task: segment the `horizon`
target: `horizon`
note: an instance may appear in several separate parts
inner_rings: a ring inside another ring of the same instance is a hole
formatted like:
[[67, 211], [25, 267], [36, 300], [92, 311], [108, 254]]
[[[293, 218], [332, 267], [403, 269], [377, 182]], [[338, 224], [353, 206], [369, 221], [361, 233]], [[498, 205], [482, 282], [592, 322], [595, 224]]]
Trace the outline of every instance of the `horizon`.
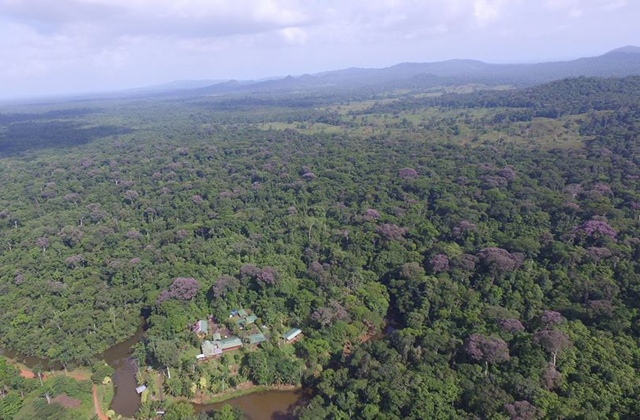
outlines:
[[[0, 104], [25, 103], [32, 101], [49, 100], [82, 99], [89, 99], [101, 95], [107, 95], [133, 93], [137, 91], [144, 92], [158, 88], [158, 91], [163, 91], [163, 87], [178, 83], [201, 82], [213, 82], [206, 86], [211, 86], [232, 81], [245, 82], [257, 82], [269, 80], [278, 80], [290, 77], [297, 78], [306, 75], [315, 75], [348, 70], [355, 69], [382, 69], [405, 64], [420, 64], [439, 63], [460, 60], [478, 61], [494, 65], [527, 65], [575, 61], [580, 59], [598, 57], [619, 50], [627, 48], [640, 48], [636, 45], [629, 44], [618, 47], [589, 56], [570, 57], [560, 60], [508, 62], [493, 62], [469, 58], [457, 57], [434, 61], [407, 61], [396, 63], [381, 67], [362, 67], [354, 66], [323, 70], [311, 73], [285, 74], [270, 76], [263, 76], [252, 79], [226, 78], [209, 79], [205, 78], [195, 79], [172, 79], [153, 84], [125, 87], [103, 90], [57, 93], [46, 95], [39, 94], [22, 96], [8, 97], [0, 96]], [[197, 89], [197, 87], [179, 87], [174, 89], [179, 90]], [[166, 91], [174, 90], [165, 87]]]
[[220, 0], [213, 3], [200, 0], [171, 1], [129, 0], [62, 0], [54, 4], [48, 0], [0, 0], [0, 99], [9, 100], [80, 95], [113, 92], [186, 80], [250, 80], [316, 73], [348, 68], [382, 68], [405, 62], [436, 62], [454, 59], [469, 59], [498, 64], [523, 64], [569, 60], [600, 55], [622, 46], [640, 44], [640, 34], [634, 19], [640, 11], [640, 5], [626, 0], [546, 0], [533, 4], [520, 0], [431, 0], [420, 2], [401, 0], [303, 2], [299, 0], [243, 0], [239, 2]]

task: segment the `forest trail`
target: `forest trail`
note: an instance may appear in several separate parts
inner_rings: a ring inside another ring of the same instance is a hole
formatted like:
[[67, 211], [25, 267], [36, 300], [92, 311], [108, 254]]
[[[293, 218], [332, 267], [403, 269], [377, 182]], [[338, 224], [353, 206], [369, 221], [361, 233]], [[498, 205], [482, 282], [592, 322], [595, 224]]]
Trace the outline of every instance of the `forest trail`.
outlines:
[[94, 408], [99, 420], [109, 420], [109, 418], [102, 412], [98, 398], [97, 389], [97, 388], [96, 384], [92, 384], [92, 393]]

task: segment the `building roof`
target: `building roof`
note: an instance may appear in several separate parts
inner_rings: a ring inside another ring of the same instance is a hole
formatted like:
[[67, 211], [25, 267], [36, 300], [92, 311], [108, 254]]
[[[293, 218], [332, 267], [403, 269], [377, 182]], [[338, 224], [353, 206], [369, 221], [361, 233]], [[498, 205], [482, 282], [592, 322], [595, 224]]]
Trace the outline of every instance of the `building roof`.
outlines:
[[300, 334], [303, 332], [298, 328], [292, 328], [284, 334], [283, 333], [283, 338], [288, 341], [290, 341], [292, 340]]
[[247, 336], [247, 341], [248, 339], [249, 344], [258, 344], [267, 340], [263, 333], [257, 333], [255, 334], [254, 334]]
[[226, 339], [220, 340], [214, 343], [219, 349], [224, 350], [236, 347], [242, 346], [242, 340], [238, 337], [233, 336]]
[[207, 334], [208, 332], [208, 321], [206, 320], [199, 320], [197, 326], [197, 331], [201, 333]]
[[139, 395], [140, 394], [146, 390], [147, 389], [146, 385], [142, 385], [138, 387], [137, 386], [136, 391]]
[[202, 353], [205, 357], [210, 357], [217, 353], [215, 353], [216, 347], [214, 343], [210, 341], [207, 340], [202, 343], [201, 347]]
[[239, 318], [241, 319], [236, 320], [236, 324], [241, 327], [245, 325], [253, 324], [257, 320], [257, 316], [253, 315], [251, 315], [244, 318]]
[[246, 317], [248, 315], [246, 310], [242, 309], [241, 308], [238, 312], [238, 315], [241, 317]]
[[217, 332], [213, 334], [213, 337], [212, 335], [214, 341], [217, 341], [222, 339], [221, 334], [218, 332]]

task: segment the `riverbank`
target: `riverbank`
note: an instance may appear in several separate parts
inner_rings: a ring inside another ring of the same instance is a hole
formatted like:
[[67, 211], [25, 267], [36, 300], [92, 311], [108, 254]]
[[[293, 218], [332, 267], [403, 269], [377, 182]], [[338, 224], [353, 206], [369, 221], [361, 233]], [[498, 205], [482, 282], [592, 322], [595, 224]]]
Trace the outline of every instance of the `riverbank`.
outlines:
[[[44, 370], [40, 371], [41, 377], [44, 380], [59, 375], [69, 377], [80, 381], [91, 380], [91, 371], [87, 368], [77, 368], [68, 371], [62, 370]], [[7, 360], [9, 364], [20, 370], [20, 375], [27, 379], [37, 379], [38, 377], [34, 369], [22, 363], [15, 359], [6, 356], [2, 356]]]
[[251, 382], [244, 382], [237, 387], [210, 396], [206, 396], [197, 397], [189, 401], [189, 402], [200, 405], [210, 405], [222, 403], [234, 399], [257, 393], [273, 391], [284, 391], [293, 392], [303, 389], [299, 386], [293, 385], [274, 385], [270, 386], [260, 385], [256, 385]]
[[248, 420], [296, 420], [294, 413], [296, 407], [306, 403], [310, 397], [301, 387], [291, 386], [261, 386], [251, 385], [241, 389], [236, 389], [211, 396], [206, 401], [218, 401], [216, 402], [204, 404], [191, 403], [196, 414], [220, 410], [223, 406], [228, 405], [241, 410]]

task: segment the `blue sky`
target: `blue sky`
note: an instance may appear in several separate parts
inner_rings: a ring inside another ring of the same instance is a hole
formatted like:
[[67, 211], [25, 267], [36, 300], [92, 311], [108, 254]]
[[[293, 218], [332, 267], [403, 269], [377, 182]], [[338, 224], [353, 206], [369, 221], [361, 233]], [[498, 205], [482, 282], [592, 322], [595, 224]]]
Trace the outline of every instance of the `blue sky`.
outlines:
[[245, 79], [316, 72], [354, 66], [381, 67], [407, 61], [435, 61], [453, 58], [471, 58], [494, 62], [529, 62], [568, 59], [597, 55], [628, 44], [640, 45], [640, 0], [0, 0], [0, 97], [36, 96], [110, 90], [148, 85], [179, 79]]

